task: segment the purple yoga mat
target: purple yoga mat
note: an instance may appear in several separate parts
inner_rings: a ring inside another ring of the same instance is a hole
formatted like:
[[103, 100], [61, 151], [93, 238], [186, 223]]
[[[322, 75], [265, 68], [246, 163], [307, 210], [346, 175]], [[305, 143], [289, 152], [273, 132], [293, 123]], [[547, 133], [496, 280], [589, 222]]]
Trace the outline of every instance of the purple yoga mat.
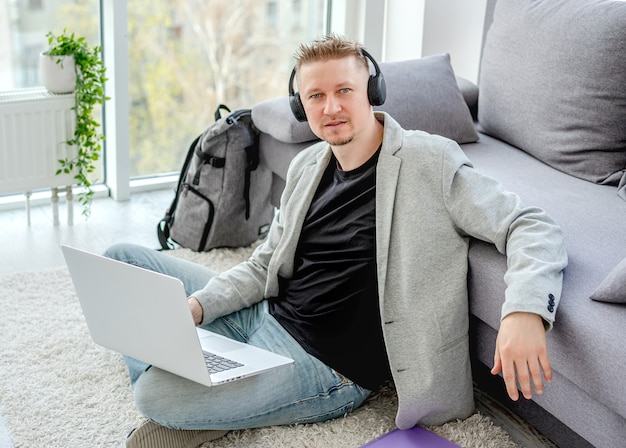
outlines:
[[407, 430], [402, 430], [396, 429], [362, 446], [370, 448], [460, 448], [459, 446], [449, 441], [434, 433], [416, 425], [412, 428]]

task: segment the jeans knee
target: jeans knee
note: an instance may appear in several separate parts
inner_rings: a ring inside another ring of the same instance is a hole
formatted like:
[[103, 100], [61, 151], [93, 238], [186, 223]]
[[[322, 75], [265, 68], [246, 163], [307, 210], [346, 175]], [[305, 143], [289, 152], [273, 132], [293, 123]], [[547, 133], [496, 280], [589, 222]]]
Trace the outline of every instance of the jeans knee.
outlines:
[[202, 418], [200, 410], [195, 407], [193, 398], [201, 396], [206, 391], [206, 387], [190, 381], [155, 367], [151, 367], [142, 374], [136, 382], [133, 391], [136, 408], [143, 416], [160, 425], [177, 429], [193, 429], [188, 427], [190, 423]]
[[139, 250], [142, 250], [141, 246], [136, 245], [131, 243], [118, 243], [111, 246], [104, 251], [103, 256], [119, 261], [127, 262], [131, 257], [136, 257]]
[[[154, 386], [150, 381], [148, 371], [145, 371], [139, 378], [135, 385], [133, 392], [135, 404], [139, 412], [145, 417], [153, 421], [162, 425], [164, 424], [166, 419], [164, 415], [163, 416], [164, 410], [168, 408], [163, 401], [163, 397]], [[150, 369], [151, 371], [154, 367]]]

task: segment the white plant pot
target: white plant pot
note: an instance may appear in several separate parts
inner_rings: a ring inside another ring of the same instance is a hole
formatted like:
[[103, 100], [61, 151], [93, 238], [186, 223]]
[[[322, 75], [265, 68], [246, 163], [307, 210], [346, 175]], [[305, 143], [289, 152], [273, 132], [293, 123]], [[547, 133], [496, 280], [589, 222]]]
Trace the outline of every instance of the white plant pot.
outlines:
[[[74, 56], [51, 56], [43, 52], [40, 55], [40, 63], [41, 77], [44, 85], [48, 91], [59, 94], [66, 93], [70, 93], [74, 91], [76, 87], [76, 77]], [[57, 63], [58, 59], [62, 62]]]

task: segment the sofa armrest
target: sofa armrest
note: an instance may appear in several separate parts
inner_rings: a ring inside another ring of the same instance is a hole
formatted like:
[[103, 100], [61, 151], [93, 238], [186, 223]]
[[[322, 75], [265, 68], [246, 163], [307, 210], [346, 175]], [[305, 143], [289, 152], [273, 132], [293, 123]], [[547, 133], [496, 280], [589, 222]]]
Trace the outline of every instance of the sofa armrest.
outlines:
[[318, 140], [311, 130], [307, 122], [300, 122], [296, 120], [290, 108], [288, 97], [280, 97], [259, 103], [252, 108], [252, 119], [256, 127], [262, 132], [270, 135], [275, 139], [281, 142], [288, 143], [300, 143]]

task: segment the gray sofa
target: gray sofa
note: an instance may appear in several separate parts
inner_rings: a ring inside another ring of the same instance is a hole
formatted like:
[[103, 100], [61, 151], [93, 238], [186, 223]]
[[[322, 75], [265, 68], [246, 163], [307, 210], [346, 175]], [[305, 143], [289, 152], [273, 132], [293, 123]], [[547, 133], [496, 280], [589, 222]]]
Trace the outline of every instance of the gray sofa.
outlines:
[[[555, 378], [544, 394], [515, 404], [504, 397], [501, 379], [486, 373], [491, 366], [505, 288], [506, 258], [491, 245], [472, 240], [469, 258], [470, 328], [474, 375], [477, 386], [495, 396], [561, 447], [621, 447], [626, 445], [626, 2], [605, 0], [499, 0], [489, 14], [478, 86], [454, 76], [447, 55], [436, 55], [414, 60], [379, 64], [388, 84], [388, 101], [381, 107], [408, 129], [419, 129], [456, 139], [479, 171], [500, 181], [508, 189], [518, 193], [526, 203], [544, 208], [562, 227], [569, 256], [555, 326], [547, 338]], [[286, 96], [261, 103], [252, 108], [253, 120], [261, 131], [261, 162], [274, 173], [273, 200], [277, 207], [289, 163], [299, 151], [316, 141], [307, 124], [293, 120]]]

